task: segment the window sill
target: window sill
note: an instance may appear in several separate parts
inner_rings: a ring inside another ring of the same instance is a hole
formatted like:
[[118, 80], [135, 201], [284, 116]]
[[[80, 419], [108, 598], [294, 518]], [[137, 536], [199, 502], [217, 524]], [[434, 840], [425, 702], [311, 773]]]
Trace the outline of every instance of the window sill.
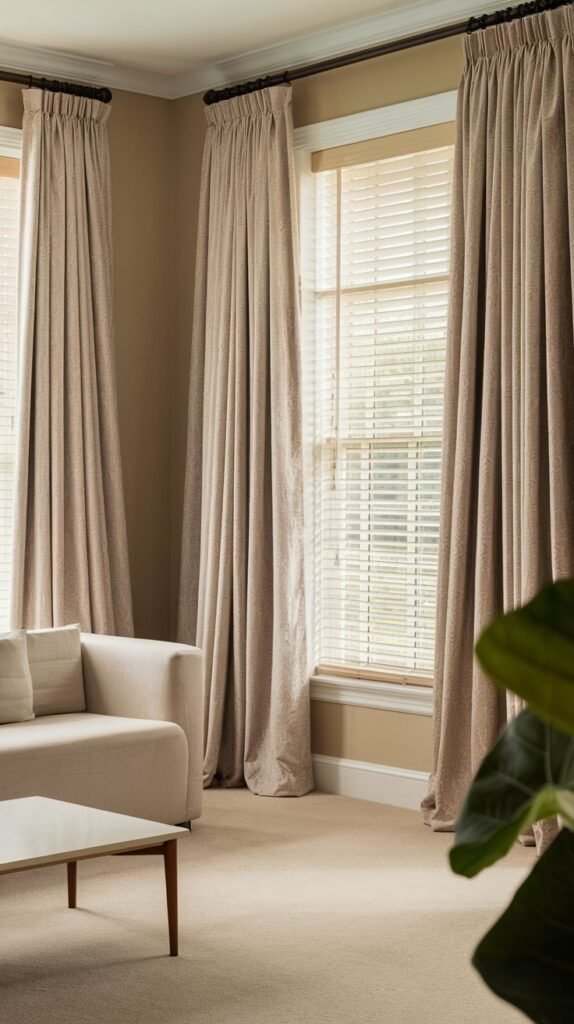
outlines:
[[399, 684], [381, 681], [374, 681], [324, 675], [313, 675], [310, 681], [311, 699], [316, 701], [341, 704], [432, 717], [433, 709], [433, 691], [430, 687], [411, 684]]

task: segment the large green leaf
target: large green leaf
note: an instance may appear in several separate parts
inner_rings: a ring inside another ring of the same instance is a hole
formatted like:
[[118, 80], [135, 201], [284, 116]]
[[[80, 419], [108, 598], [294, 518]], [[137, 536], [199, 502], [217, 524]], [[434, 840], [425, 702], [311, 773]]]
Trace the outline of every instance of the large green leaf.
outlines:
[[506, 854], [518, 837], [535, 822], [558, 815], [574, 828], [574, 740], [541, 720], [527, 708], [518, 715], [502, 733], [493, 749], [484, 760], [468, 792], [457, 827], [455, 843], [450, 852], [451, 866], [456, 873], [471, 877]]
[[477, 657], [484, 670], [498, 685], [511, 690], [523, 698], [534, 711], [559, 729], [574, 735], [574, 580], [562, 580], [547, 587], [529, 603], [522, 608], [499, 618], [483, 633], [476, 647]]
[[571, 1024], [574, 1020], [574, 835], [565, 828], [535, 866], [530, 875], [517, 892], [508, 908], [477, 948], [473, 963], [488, 985], [496, 994], [522, 1011], [538, 1024]]

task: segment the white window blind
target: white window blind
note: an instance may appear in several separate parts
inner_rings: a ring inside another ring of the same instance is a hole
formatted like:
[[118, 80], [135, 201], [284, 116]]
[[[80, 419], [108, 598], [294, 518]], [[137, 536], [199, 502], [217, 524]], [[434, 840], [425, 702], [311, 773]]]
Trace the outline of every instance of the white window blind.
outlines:
[[12, 551], [13, 513], [15, 482], [15, 429], [16, 407], [18, 243], [19, 229], [19, 162], [20, 133], [11, 133], [8, 143], [2, 137], [4, 130], [0, 128], [0, 627], [8, 626]]
[[449, 262], [453, 147], [449, 146], [314, 173], [315, 232], [312, 263], [314, 280], [311, 319], [313, 362], [313, 532], [315, 660], [318, 670], [357, 676], [422, 680], [431, 678], [433, 666], [440, 501], [441, 441]]

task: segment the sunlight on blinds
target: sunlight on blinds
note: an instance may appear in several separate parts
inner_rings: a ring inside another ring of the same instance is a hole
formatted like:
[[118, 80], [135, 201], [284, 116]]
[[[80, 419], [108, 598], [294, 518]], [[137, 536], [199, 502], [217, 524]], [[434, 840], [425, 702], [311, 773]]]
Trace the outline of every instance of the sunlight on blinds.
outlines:
[[19, 212], [19, 160], [1, 157], [0, 162], [0, 628], [8, 626], [13, 519], [13, 505], [15, 482], [15, 434], [17, 347], [16, 343]]
[[442, 409], [447, 313], [453, 147], [447, 146], [400, 157], [319, 172], [313, 176], [315, 216], [313, 323], [314, 431], [314, 523], [315, 657], [318, 668], [357, 674], [430, 679], [433, 668], [440, 497]]

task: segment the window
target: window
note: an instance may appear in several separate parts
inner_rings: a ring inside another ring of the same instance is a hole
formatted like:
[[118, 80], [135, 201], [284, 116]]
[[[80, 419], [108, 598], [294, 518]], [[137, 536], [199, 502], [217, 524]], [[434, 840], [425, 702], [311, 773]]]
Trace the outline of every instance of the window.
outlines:
[[17, 349], [17, 296], [18, 262], [20, 159], [21, 135], [20, 131], [0, 128], [0, 626], [5, 627], [9, 621], [9, 609], [15, 476], [15, 440]]
[[433, 670], [440, 498], [442, 410], [447, 314], [453, 150], [451, 127], [430, 139], [429, 129], [366, 143], [314, 155], [311, 193], [314, 210], [314, 238], [307, 259], [306, 346], [312, 365], [308, 407], [312, 410], [312, 549], [314, 604], [314, 657], [318, 672], [403, 681], [430, 682]]

